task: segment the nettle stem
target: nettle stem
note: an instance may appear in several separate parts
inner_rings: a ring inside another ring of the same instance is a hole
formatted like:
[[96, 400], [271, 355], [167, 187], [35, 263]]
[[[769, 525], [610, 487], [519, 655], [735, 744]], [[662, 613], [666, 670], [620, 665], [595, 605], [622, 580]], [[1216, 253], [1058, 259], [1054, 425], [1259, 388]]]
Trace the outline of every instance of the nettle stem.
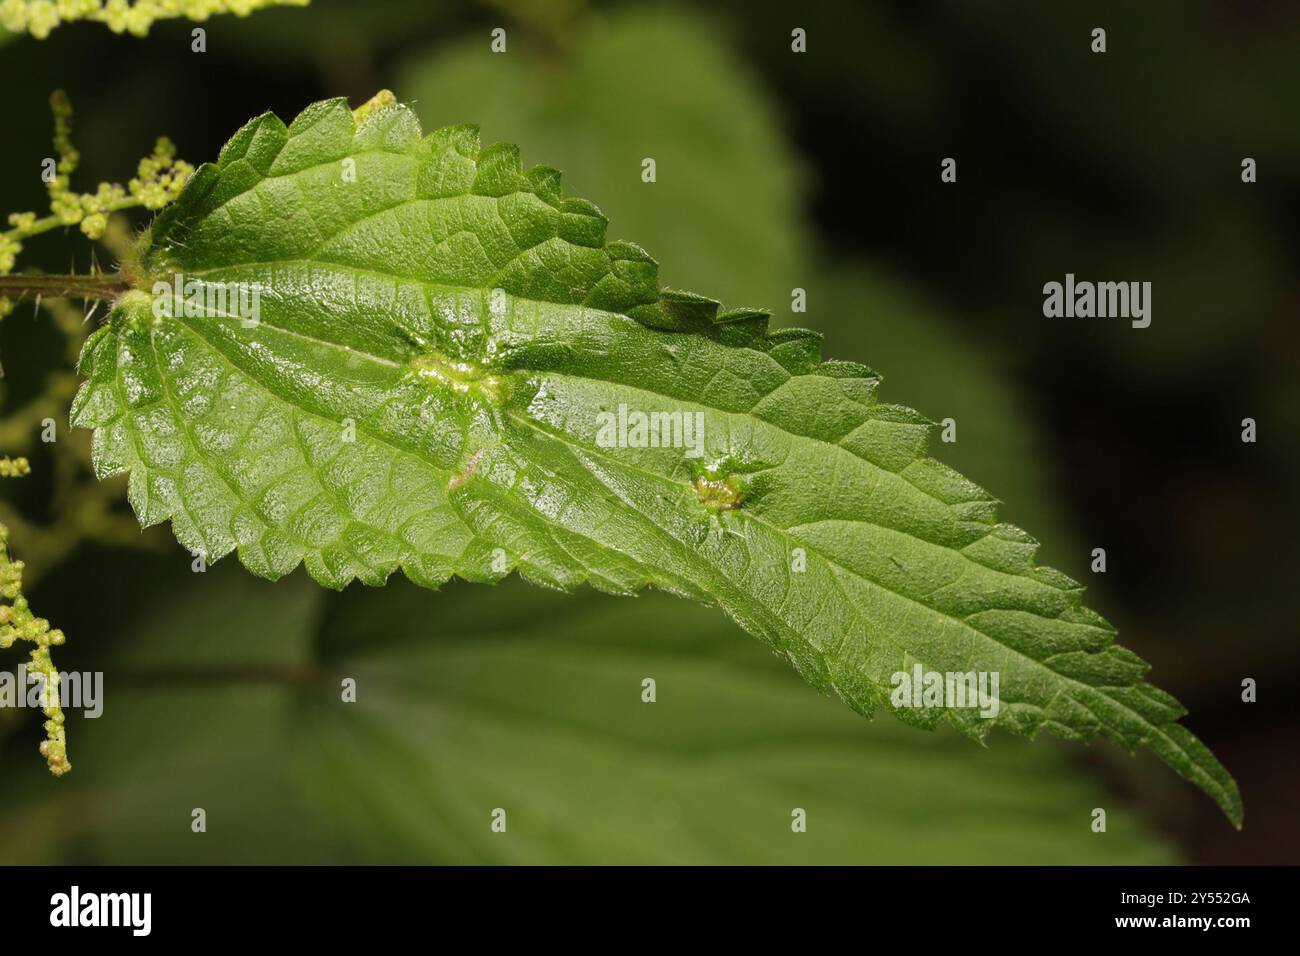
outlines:
[[88, 300], [113, 300], [131, 288], [125, 278], [118, 274], [99, 274], [92, 275], [0, 275], [0, 295], [15, 298], [41, 296], [78, 298]]

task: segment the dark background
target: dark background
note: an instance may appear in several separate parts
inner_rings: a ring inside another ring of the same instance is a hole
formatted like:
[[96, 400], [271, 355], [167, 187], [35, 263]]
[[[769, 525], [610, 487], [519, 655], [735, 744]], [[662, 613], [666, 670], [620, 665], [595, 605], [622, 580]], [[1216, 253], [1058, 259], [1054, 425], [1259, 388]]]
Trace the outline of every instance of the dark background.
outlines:
[[[800, 172], [790, 229], [827, 276], [878, 276], [922, 299], [958, 355], [990, 356], [1035, 468], [1035, 497], [1003, 496], [995, 475], [1020, 466], [1000, 449], [987, 466], [937, 444], [935, 451], [1008, 500], [1006, 513], [1044, 541], [1043, 558], [1090, 585], [1090, 602], [1120, 627], [1121, 640], [1153, 664], [1152, 679], [1189, 706], [1188, 721], [1241, 783], [1247, 827], [1236, 834], [1213, 807], [1169, 776], [1132, 773], [1077, 747], [1069, 759], [1145, 810], [1146, 826], [1172, 841], [1182, 859], [1207, 862], [1294, 862], [1300, 855], [1295, 752], [1300, 733], [1296, 517], [1300, 282], [1296, 267], [1300, 182], [1300, 11], [1294, 3], [1224, 2], [715, 4], [697, 20], [763, 96]], [[358, 104], [384, 85], [406, 99], [402, 83], [443, 50], [506, 25], [513, 48], [563, 69], [585, 19], [656, 4], [539, 5], [315, 1], [312, 6], [209, 21], [207, 54], [189, 52], [189, 24], [161, 23], [146, 41], [113, 36], [96, 24], [67, 25], [42, 43], [19, 37], [0, 47], [0, 87], [6, 91], [0, 170], [4, 209], [42, 208], [37, 162], [48, 153], [48, 91], [65, 87], [77, 109], [85, 188], [101, 178], [122, 178], [162, 132], [194, 163], [215, 157], [223, 141], [252, 115], [270, 108], [287, 120], [312, 100], [342, 94]], [[32, 603], [68, 631], [111, 595], [114, 619], [150, 602], [148, 560], [87, 544], [43, 577]], [[886, 400], [915, 404], [932, 417], [964, 413], [960, 391], [949, 408], [924, 405], [925, 344], [903, 338], [886, 347], [919, 370], [897, 374], [873, 348], [873, 311], [866, 305], [794, 318], [827, 331], [826, 354], [869, 362], [887, 376]], [[1153, 325], [1140, 331], [1121, 320], [1044, 319], [1041, 286], [1069, 272], [1083, 279], [1152, 281]], [[61, 361], [59, 340], [25, 305], [0, 328], [8, 409], [38, 391], [44, 372]], [[86, 266], [88, 245], [75, 236], [32, 241], [21, 263], [53, 271]], [[33, 759], [27, 730], [0, 739], [0, 781]], [[37, 477], [12, 494], [35, 522], [54, 518]], [[425, 124], [480, 119], [473, 88], [462, 103], [442, 103]], [[616, 202], [568, 176], [620, 224]], [[809, 53], [790, 54], [790, 27], [808, 30]], [[807, 284], [816, 303], [819, 285], [754, 273], [777, 289]], [[939, 161], [957, 157], [958, 183], [940, 184]], [[1091, 548], [1107, 549], [1108, 573], [1088, 573]], [[645, 241], [672, 284], [671, 251]], [[1107, 28], [1108, 52], [1088, 51], [1093, 26]], [[1242, 678], [1259, 682], [1259, 704], [1240, 702]], [[1256, 158], [1259, 182], [1241, 183], [1242, 157]], [[1257, 419], [1258, 443], [1242, 444], [1240, 420]], [[563, 163], [525, 148], [525, 161]], [[787, 299], [761, 303], [785, 314]], [[188, 560], [172, 542], [171, 564]]]

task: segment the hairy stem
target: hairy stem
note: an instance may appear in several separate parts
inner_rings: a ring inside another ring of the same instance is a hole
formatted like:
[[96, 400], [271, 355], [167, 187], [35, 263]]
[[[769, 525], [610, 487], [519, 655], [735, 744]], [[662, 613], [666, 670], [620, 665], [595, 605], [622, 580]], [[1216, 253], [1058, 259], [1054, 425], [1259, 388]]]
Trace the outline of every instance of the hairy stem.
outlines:
[[0, 275], [0, 296], [8, 296], [16, 298], [40, 296], [80, 298], [86, 300], [113, 299], [130, 289], [129, 283], [118, 274], [78, 275], [20, 275]]

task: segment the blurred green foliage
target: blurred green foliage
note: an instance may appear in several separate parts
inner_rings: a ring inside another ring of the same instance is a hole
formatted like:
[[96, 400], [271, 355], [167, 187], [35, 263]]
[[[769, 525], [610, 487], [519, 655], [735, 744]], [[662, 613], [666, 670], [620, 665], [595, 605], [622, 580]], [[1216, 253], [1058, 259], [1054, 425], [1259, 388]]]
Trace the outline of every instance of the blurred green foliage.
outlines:
[[[496, 588], [458, 584], [432, 595], [401, 579], [380, 590], [327, 593], [300, 574], [276, 584], [258, 581], [227, 561], [200, 577], [175, 563], [147, 566], [154, 586], [168, 592], [115, 636], [105, 715], [96, 722], [75, 718], [76, 768], [64, 787], [26, 786], [46, 793], [42, 807], [12, 805], [0, 819], [0, 852], [6, 861], [161, 862], [616, 863], [1149, 863], [1171, 859], [1122, 808], [1112, 807], [1104, 839], [1088, 829], [1092, 806], [1113, 806], [1097, 783], [1069, 770], [1055, 748], [1006, 738], [985, 751], [946, 731], [927, 735], [889, 719], [868, 723], [794, 679], [785, 666], [715, 612], [658, 593], [624, 600], [586, 592], [568, 597], [512, 580]], [[207, 811], [207, 834], [190, 833], [190, 813], [197, 806]], [[343, 677], [357, 680], [357, 704], [339, 702]], [[490, 813], [507, 810], [507, 833], [490, 832]], [[791, 832], [792, 809], [807, 810], [807, 833]], [[657, 681], [656, 703], [640, 700], [645, 676]]]
[[[763, 306], [788, 316], [792, 288], [810, 282], [810, 243], [800, 210], [804, 186], [798, 160], [778, 127], [771, 107], [707, 19], [675, 12], [628, 9], [617, 14], [593, 15], [581, 23], [562, 55], [551, 48], [524, 45], [508, 56], [493, 54], [481, 37], [466, 38], [400, 70], [394, 89], [417, 109], [426, 130], [470, 121], [480, 126], [484, 143], [517, 142], [526, 165], [542, 162], [563, 170], [567, 195], [597, 198], [610, 221], [609, 237], [633, 239], [660, 261], [662, 282], [681, 289], [707, 289], [727, 306]], [[655, 159], [657, 181], [641, 182], [642, 159]]]

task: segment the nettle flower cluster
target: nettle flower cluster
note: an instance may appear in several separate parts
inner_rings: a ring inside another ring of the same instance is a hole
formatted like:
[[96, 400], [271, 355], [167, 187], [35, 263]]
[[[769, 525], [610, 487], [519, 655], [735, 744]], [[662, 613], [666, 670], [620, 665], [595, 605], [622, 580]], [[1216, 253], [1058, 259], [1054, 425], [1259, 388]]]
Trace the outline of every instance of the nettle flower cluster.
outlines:
[[[77, 226], [90, 240], [101, 240], [111, 249], [124, 249], [132, 239], [124, 217], [113, 215], [127, 208], [158, 210], [174, 200], [195, 170], [189, 163], [176, 159], [174, 146], [167, 138], [159, 138], [152, 154], [139, 162], [136, 175], [125, 185], [101, 182], [94, 192], [78, 193], [71, 188], [71, 177], [81, 159], [71, 140], [72, 108], [63, 92], [55, 92], [50, 99], [55, 125], [53, 144], [57, 158], [47, 179], [50, 213], [40, 217], [34, 212], [20, 212], [8, 216], [9, 230], [0, 233], [0, 277], [11, 273], [27, 238], [61, 227]], [[11, 559], [8, 549], [9, 529], [0, 523], [0, 650], [8, 649], [21, 640], [33, 644], [28, 672], [42, 679], [41, 704], [45, 718], [45, 739], [39, 748], [53, 774], [62, 775], [72, 768], [68, 758], [64, 719], [58, 693], [59, 675], [51, 659], [51, 648], [64, 644], [65, 634], [31, 611], [23, 591], [24, 562]], [[0, 477], [20, 477], [31, 472], [27, 458], [0, 458]], [[0, 319], [13, 310], [13, 300], [0, 295]]]
[[[54, 148], [58, 158], [48, 184], [50, 213], [40, 218], [35, 212], [12, 213], [7, 219], [11, 229], [0, 233], [0, 275], [11, 274], [25, 239], [61, 227], [77, 226], [91, 240], [105, 239], [110, 248], [122, 247], [129, 233], [127, 223], [112, 214], [129, 208], [160, 209], [176, 198], [193, 171], [193, 165], [175, 158], [175, 145], [166, 137], [159, 137], [151, 155], [139, 161], [135, 177], [125, 185], [103, 182], [92, 192], [78, 193], [71, 189], [71, 176], [79, 164], [80, 155], [71, 142], [72, 108], [63, 91], [56, 91], [49, 99], [55, 122]], [[0, 319], [12, 311], [13, 302], [0, 296]]]
[[264, 8], [275, 6], [305, 6], [310, 0], [137, 0], [133, 3], [123, 0], [0, 0], [0, 25], [13, 32], [27, 32], [37, 39], [45, 39], [57, 27], [65, 23], [85, 20], [103, 23], [115, 33], [129, 33], [138, 37], [146, 37], [155, 21], [180, 17], [200, 22], [215, 14], [231, 13], [242, 17]]
[[[11, 559], [8, 549], [9, 530], [0, 523], [0, 650], [8, 649], [21, 640], [35, 645], [30, 654], [29, 674], [39, 676], [41, 680], [41, 707], [46, 718], [44, 726], [46, 738], [40, 745], [40, 752], [45, 758], [51, 772], [59, 777], [72, 768], [67, 755], [65, 723], [58, 690], [59, 674], [51, 658], [50, 648], [64, 644], [65, 638], [62, 631], [51, 627], [48, 620], [36, 616], [30, 609], [23, 593], [24, 562]], [[0, 458], [0, 477], [17, 477], [30, 473], [30, 467], [26, 458]]]

